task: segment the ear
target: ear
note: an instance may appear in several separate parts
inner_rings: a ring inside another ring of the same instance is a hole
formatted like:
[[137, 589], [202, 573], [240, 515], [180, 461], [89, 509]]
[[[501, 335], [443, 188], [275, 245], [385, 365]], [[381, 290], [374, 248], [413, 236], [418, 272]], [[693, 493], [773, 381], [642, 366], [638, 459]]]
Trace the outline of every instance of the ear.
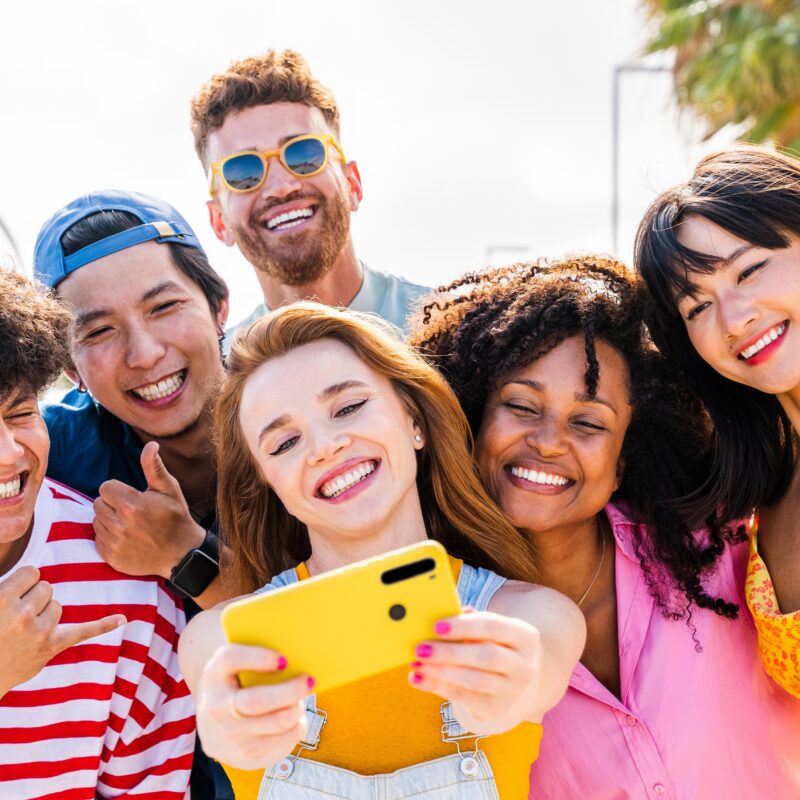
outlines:
[[425, 438], [420, 425], [415, 421], [412, 426], [414, 438], [414, 448], [417, 450], [422, 450], [425, 446]]
[[64, 369], [63, 371], [67, 378], [73, 383], [77, 386], [82, 382], [78, 372], [74, 369]]
[[625, 462], [621, 455], [617, 461], [615, 481], [614, 488], [614, 492], [618, 489], [623, 479], [625, 470]]
[[348, 185], [351, 213], [357, 210], [363, 197], [363, 189], [359, 171], [355, 160], [345, 164], [343, 169]]
[[228, 296], [219, 301], [218, 308], [215, 317], [216, 324], [219, 335], [223, 335], [227, 321], [230, 309]]
[[207, 206], [209, 213], [209, 220], [212, 228], [218, 239], [229, 247], [233, 246], [235, 242], [232, 234], [225, 223], [223, 213], [216, 198], [207, 201]]

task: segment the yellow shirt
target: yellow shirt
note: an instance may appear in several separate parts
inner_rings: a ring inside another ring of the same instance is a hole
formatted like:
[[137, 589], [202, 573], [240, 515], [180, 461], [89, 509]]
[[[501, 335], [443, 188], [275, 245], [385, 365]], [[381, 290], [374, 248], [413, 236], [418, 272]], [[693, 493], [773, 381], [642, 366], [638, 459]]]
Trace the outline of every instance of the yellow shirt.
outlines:
[[800, 611], [782, 614], [779, 607], [773, 584], [766, 565], [758, 553], [757, 544], [757, 520], [753, 527], [750, 545], [750, 554], [745, 585], [746, 600], [757, 629], [760, 656], [766, 671], [780, 686], [795, 697], [800, 698]]
[[[317, 699], [318, 708], [328, 714], [317, 751], [303, 750], [301, 756], [366, 775], [389, 773], [402, 768], [455, 753], [455, 744], [441, 742], [442, 721], [440, 711], [443, 700], [435, 695], [415, 689], [408, 684], [409, 667], [405, 666], [320, 694]], [[530, 764], [537, 759], [543, 726], [524, 722], [512, 731], [480, 740], [479, 747], [487, 756], [493, 771], [501, 800], [523, 800], [528, 797]], [[245, 771], [224, 766], [238, 800], [255, 800], [265, 770]], [[309, 576], [305, 566], [301, 564], [296, 568], [301, 581]], [[454, 575], [458, 577], [462, 562], [451, 558]], [[472, 739], [461, 742], [462, 752], [472, 748]]]

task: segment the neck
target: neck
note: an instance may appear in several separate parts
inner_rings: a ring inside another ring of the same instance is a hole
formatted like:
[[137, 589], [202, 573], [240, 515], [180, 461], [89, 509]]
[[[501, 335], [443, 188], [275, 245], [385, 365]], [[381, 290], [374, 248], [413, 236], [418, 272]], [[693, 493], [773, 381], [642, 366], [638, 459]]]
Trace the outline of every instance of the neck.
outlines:
[[379, 530], [354, 533], [345, 536], [341, 530], [309, 530], [309, 536], [312, 552], [306, 563], [310, 575], [316, 575], [428, 539], [419, 501], [417, 497], [416, 508], [411, 507], [404, 512], [399, 510], [393, 514], [391, 523], [383, 526]]
[[793, 428], [796, 432], [800, 432], [800, 385], [788, 392], [777, 395], [778, 400], [789, 418]]
[[312, 299], [329, 306], [348, 306], [356, 296], [361, 287], [363, 279], [363, 270], [356, 256], [352, 240], [348, 238], [347, 242], [331, 268], [316, 281], [297, 286], [289, 286], [279, 282], [265, 273], [257, 270], [256, 274], [263, 292], [265, 303], [270, 310], [300, 300]]
[[[603, 530], [598, 517], [594, 517], [566, 530], [562, 529], [528, 534], [534, 543], [542, 584], [559, 591], [577, 603], [583, 596], [592, 581], [598, 573], [598, 568], [603, 550]], [[606, 550], [613, 550], [613, 542], [606, 542]], [[607, 551], [605, 559], [610, 559]]]
[[27, 531], [24, 535], [13, 541], [9, 542], [0, 543], [0, 577], [4, 576], [12, 570], [22, 557], [30, 539], [33, 527], [33, 518]]

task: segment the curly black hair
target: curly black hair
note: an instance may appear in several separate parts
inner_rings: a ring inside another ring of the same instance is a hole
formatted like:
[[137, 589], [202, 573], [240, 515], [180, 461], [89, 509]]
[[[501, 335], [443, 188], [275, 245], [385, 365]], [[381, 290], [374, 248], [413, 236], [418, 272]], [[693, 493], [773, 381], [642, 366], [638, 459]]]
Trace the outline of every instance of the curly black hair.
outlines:
[[665, 616], [690, 620], [692, 604], [731, 619], [738, 615], [738, 604], [708, 594], [701, 580], [712, 570], [729, 542], [741, 541], [743, 534], [710, 517], [706, 521], [707, 535], [701, 537], [675, 511], [677, 502], [703, 482], [709, 469], [711, 448], [708, 417], [699, 399], [679, 378], [652, 344], [643, 321], [643, 291], [638, 279], [617, 261], [603, 256], [588, 255], [549, 262], [541, 260], [470, 273], [426, 297], [412, 324], [410, 342], [427, 355], [449, 380], [477, 436], [486, 400], [500, 378], [540, 358], [570, 337], [583, 335], [586, 355], [585, 383], [590, 397], [596, 393], [600, 371], [594, 346], [598, 338], [615, 348], [627, 363], [632, 417], [621, 452], [625, 469], [621, 483], [611, 499], [624, 502], [637, 521], [648, 525], [653, 534], [646, 540], [637, 535], [635, 548], [651, 591]]
[[11, 394], [23, 391], [38, 394], [51, 384], [69, 362], [68, 345], [71, 315], [68, 309], [45, 289], [22, 275], [6, 269], [0, 269], [0, 398], [5, 399]]

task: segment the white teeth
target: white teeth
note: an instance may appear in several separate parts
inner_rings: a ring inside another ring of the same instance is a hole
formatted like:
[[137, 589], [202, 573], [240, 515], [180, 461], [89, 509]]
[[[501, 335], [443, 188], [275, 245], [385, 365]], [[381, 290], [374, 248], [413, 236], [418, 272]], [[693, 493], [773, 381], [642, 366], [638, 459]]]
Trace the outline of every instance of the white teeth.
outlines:
[[561, 476], [540, 471], [530, 470], [521, 467], [513, 466], [510, 471], [514, 475], [532, 483], [536, 483], [545, 485], [564, 486], [568, 484], [569, 480]]
[[171, 395], [181, 386], [185, 379], [187, 370], [183, 370], [169, 377], [155, 383], [140, 387], [132, 390], [134, 394], [142, 399], [150, 401], [159, 399]]
[[21, 477], [19, 476], [13, 480], [8, 482], [0, 483], [0, 499], [7, 499], [19, 495], [21, 490]]
[[784, 331], [786, 326], [783, 322], [782, 324], [773, 328], [765, 334], [755, 343], [741, 352], [740, 355], [743, 359], [747, 360], [760, 351], [769, 344], [777, 339]]
[[310, 207], [284, 213], [277, 216], [267, 221], [266, 226], [269, 230], [273, 230], [279, 226], [283, 229], [291, 228], [301, 224], [302, 220], [312, 216], [314, 212]]
[[320, 489], [320, 493], [327, 498], [332, 498], [341, 494], [352, 486], [359, 482], [374, 471], [376, 467], [376, 462], [364, 462], [356, 468], [325, 483]]

